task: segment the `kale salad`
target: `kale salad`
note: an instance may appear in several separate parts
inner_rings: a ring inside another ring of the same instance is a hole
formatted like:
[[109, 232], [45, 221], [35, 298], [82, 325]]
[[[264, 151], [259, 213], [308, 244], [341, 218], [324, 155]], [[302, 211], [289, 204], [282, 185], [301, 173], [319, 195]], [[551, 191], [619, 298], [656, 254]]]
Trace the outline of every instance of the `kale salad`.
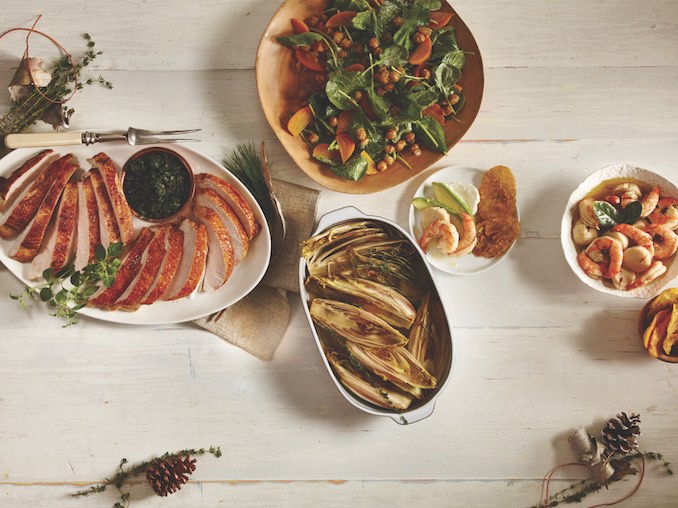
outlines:
[[290, 112], [285, 127], [290, 134], [300, 137], [307, 143], [313, 157], [326, 165], [338, 177], [356, 181], [365, 176], [388, 170], [396, 162], [409, 166], [403, 155], [420, 156], [422, 146], [437, 152], [446, 153], [445, 122], [454, 117], [464, 105], [464, 96], [459, 83], [467, 54], [458, 46], [454, 27], [449, 25], [454, 13], [444, 9], [441, 0], [333, 0], [325, 10], [304, 19], [291, 19], [293, 35], [277, 37], [277, 42], [291, 49], [297, 69], [303, 74], [303, 85], [298, 89], [299, 108]]

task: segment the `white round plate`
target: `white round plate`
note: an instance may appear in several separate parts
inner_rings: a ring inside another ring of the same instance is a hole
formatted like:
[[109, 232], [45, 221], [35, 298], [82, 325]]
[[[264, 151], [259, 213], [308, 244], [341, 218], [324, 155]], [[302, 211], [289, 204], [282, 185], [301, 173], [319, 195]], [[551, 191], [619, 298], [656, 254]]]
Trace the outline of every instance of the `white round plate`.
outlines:
[[[495, 258], [487, 258], [475, 256], [471, 254], [459, 257], [448, 256], [443, 254], [436, 249], [429, 249], [426, 256], [431, 265], [444, 272], [457, 275], [471, 275], [480, 273], [493, 267], [503, 259], [513, 247], [513, 244], [506, 253]], [[424, 180], [415, 193], [413, 198], [420, 197], [434, 198], [432, 187], [432, 182], [472, 184], [478, 189], [485, 171], [477, 168], [466, 166], [450, 166], [432, 173]], [[409, 215], [409, 231], [417, 242], [423, 234], [420, 211], [410, 204]], [[517, 211], [519, 220], [521, 214]]]
[[659, 185], [662, 197], [678, 197], [678, 187], [663, 177], [651, 171], [626, 164], [615, 164], [603, 168], [588, 176], [572, 193], [565, 208], [561, 223], [561, 242], [565, 258], [573, 271], [581, 281], [590, 287], [599, 291], [621, 297], [649, 298], [659, 293], [661, 289], [678, 276], [678, 263], [674, 262], [678, 255], [674, 255], [667, 263], [668, 269], [666, 273], [649, 284], [633, 290], [619, 290], [601, 280], [590, 278], [581, 268], [577, 260], [578, 252], [572, 238], [572, 229], [575, 209], [579, 202], [583, 198], [604, 181], [616, 178], [632, 178], [651, 185]]
[[[268, 267], [271, 249], [270, 233], [263, 212], [254, 198], [245, 186], [234, 176], [214, 160], [186, 146], [175, 144], [160, 144], [152, 146], [162, 146], [174, 150], [186, 159], [195, 173], [211, 173], [224, 179], [232, 185], [241, 193], [252, 209], [257, 222], [261, 225], [261, 230], [252, 240], [247, 256], [235, 267], [231, 276], [224, 286], [214, 293], [198, 292], [186, 298], [169, 302], [159, 301], [150, 305], [143, 306], [133, 313], [120, 310], [110, 311], [94, 308], [85, 308], [77, 312], [82, 315], [110, 322], [143, 325], [154, 325], [176, 323], [188, 321], [216, 312], [237, 302], [254, 289], [263, 277]], [[86, 160], [101, 152], [105, 152], [115, 163], [119, 170], [129, 157], [146, 146], [131, 146], [125, 143], [114, 142], [89, 146], [84, 145], [54, 148], [55, 152], [62, 154], [74, 153], [83, 171], [89, 169], [91, 165]], [[0, 261], [17, 277], [26, 285], [36, 285], [37, 281], [30, 281], [27, 276], [29, 265], [9, 258], [8, 253], [14, 240], [0, 240]], [[0, 175], [6, 177], [25, 161], [43, 149], [16, 149], [0, 160]], [[135, 218], [135, 229], [151, 225]]]

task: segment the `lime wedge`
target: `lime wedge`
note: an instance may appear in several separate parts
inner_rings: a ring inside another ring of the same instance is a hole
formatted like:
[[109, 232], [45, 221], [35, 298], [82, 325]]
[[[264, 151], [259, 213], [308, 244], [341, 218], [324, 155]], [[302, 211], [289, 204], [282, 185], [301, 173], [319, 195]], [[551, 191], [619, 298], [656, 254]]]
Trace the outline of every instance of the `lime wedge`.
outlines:
[[477, 210], [477, 207], [480, 199], [478, 190], [472, 185], [468, 184], [433, 182], [432, 184], [434, 193], [437, 201], [441, 202], [445, 207], [454, 211], [454, 213], [466, 213], [473, 216]]
[[413, 199], [412, 204], [417, 210], [423, 210], [430, 207], [438, 207], [442, 208], [446, 210], [450, 213], [456, 214], [458, 212], [454, 210], [442, 203], [436, 200], [423, 197], [417, 197]]

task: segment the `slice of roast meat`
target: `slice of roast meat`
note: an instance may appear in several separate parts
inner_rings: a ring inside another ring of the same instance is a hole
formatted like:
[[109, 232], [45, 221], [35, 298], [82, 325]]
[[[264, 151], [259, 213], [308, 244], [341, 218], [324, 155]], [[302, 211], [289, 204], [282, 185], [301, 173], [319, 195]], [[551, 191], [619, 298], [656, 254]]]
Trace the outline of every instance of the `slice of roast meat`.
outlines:
[[116, 302], [114, 306], [129, 311], [135, 310], [140, 306], [142, 298], [144, 297], [154, 282], [161, 268], [162, 262], [166, 253], [166, 243], [168, 233], [172, 226], [167, 224], [154, 231], [154, 235], [142, 257], [141, 262], [142, 266], [137, 276], [129, 285], [125, 291]]
[[219, 289], [228, 279], [233, 271], [234, 263], [234, 253], [229, 232], [226, 228], [216, 212], [210, 208], [197, 205], [193, 208], [194, 215], [207, 227], [208, 247], [206, 266], [202, 289], [207, 292], [213, 292]]
[[132, 219], [132, 212], [123, 193], [120, 178], [112, 161], [106, 154], [102, 152], [87, 160], [100, 171], [102, 177], [107, 190], [119, 229], [122, 242], [126, 245], [134, 236], [134, 229]]
[[153, 232], [148, 228], [142, 228], [137, 237], [132, 242], [129, 251], [123, 260], [113, 283], [109, 288], [103, 288], [89, 299], [88, 305], [92, 305], [98, 307], [111, 310], [115, 309], [114, 304], [126, 290], [129, 285], [136, 277], [142, 265], [143, 254], [154, 236]]
[[17, 238], [9, 253], [10, 257], [21, 262], [30, 262], [37, 254], [42, 244], [49, 224], [55, 211], [57, 204], [68, 181], [78, 168], [77, 163], [72, 163], [72, 157], [69, 157], [65, 163], [56, 168], [52, 175], [53, 182], [42, 202], [28, 224]]
[[195, 176], [195, 185], [199, 188], [208, 188], [217, 192], [224, 201], [233, 209], [246, 232], [249, 239], [251, 239], [260, 231], [260, 226], [257, 222], [250, 206], [237, 189], [220, 177], [206, 173], [200, 173]]
[[246, 233], [232, 208], [228, 204], [217, 192], [212, 189], [206, 188], [197, 188], [193, 202], [197, 205], [213, 209], [218, 215], [230, 234], [234, 252], [234, 261], [237, 265], [246, 255], [249, 248], [249, 240]]
[[74, 265], [76, 271], [82, 270], [94, 256], [96, 248], [100, 245], [100, 233], [98, 208], [94, 188], [91, 179], [91, 175], [89, 172], [78, 184], [78, 209], [77, 230], [76, 255]]
[[33, 260], [28, 275], [29, 279], [38, 279], [46, 268], [51, 268], [53, 273], [57, 273], [70, 263], [74, 255], [77, 235], [76, 234], [78, 199], [78, 183], [72, 180], [67, 183], [60, 199], [57, 211], [49, 225], [41, 250]]
[[155, 278], [147, 292], [141, 300], [141, 304], [152, 304], [165, 293], [174, 278], [179, 266], [182, 256], [183, 249], [184, 233], [176, 225], [171, 225], [165, 240], [165, 253], [160, 265], [160, 268]]
[[176, 274], [171, 284], [163, 297], [164, 300], [175, 300], [189, 295], [195, 291], [202, 280], [205, 269], [207, 250], [207, 236], [206, 227], [202, 224], [194, 222], [189, 219], [184, 219], [181, 224], [180, 229], [184, 232], [183, 250], [182, 257]]
[[21, 195], [42, 171], [58, 158], [58, 154], [49, 149], [41, 152], [27, 161], [11, 173], [9, 177], [0, 177], [0, 197], [3, 201], [0, 205], [0, 211], [5, 212], [17, 197]]
[[100, 243], [107, 248], [112, 243], [121, 242], [121, 237], [118, 225], [111, 201], [106, 189], [101, 172], [96, 167], [89, 172], [95, 194], [99, 216], [100, 232]]
[[7, 211], [0, 229], [0, 238], [9, 238], [24, 229], [34, 216], [44, 199], [52, 185], [57, 174], [60, 174], [67, 167], [71, 164], [72, 154], [68, 154], [53, 162], [40, 173], [27, 190]]

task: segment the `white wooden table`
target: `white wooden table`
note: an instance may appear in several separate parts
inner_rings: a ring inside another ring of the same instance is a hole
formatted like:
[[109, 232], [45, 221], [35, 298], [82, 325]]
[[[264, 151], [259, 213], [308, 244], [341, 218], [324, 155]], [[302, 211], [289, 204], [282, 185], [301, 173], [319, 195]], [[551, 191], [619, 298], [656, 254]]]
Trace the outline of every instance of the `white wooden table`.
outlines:
[[[604, 165], [625, 161], [651, 169], [678, 183], [678, 2], [669, 0], [533, 1], [459, 0], [453, 5], [476, 36], [485, 61], [485, 95], [478, 118], [463, 140], [435, 168], [455, 163], [487, 168], [500, 163], [512, 168], [517, 179], [523, 234], [509, 257], [493, 270], [469, 278], [436, 274], [453, 319], [456, 358], [453, 378], [430, 418], [406, 427], [358, 412], [340, 396], [325, 372], [299, 304], [294, 297], [290, 326], [272, 362], [262, 362], [194, 325], [135, 327], [86, 320], [66, 330], [40, 306], [24, 313], [7, 295], [22, 286], [6, 269], [0, 275], [0, 507], [68, 507], [111, 506], [117, 499], [115, 490], [76, 500], [68, 495], [112, 475], [122, 456], [135, 463], [166, 451], [220, 444], [225, 456], [201, 458], [189, 484], [170, 498], [158, 498], [142, 482], [131, 485], [132, 506], [427, 506], [530, 506], [538, 503], [541, 478], [554, 465], [574, 459], [566, 438], [580, 424], [595, 429], [622, 409], [642, 414], [642, 449], [661, 452], [678, 463], [678, 367], [648, 358], [637, 336], [634, 325], [643, 301], [617, 298], [592, 291], [576, 279], [562, 257], [558, 225], [568, 195], [583, 178]], [[280, 2], [275, 0], [79, 2], [74, 0], [21, 2], [5, 1], [1, 29], [30, 25], [37, 13], [44, 15], [38, 26], [76, 54], [84, 47], [80, 34], [87, 31], [104, 52], [93, 69], [115, 84], [113, 91], [91, 86], [74, 98], [73, 129], [202, 127], [200, 150], [218, 160], [241, 142], [266, 140], [275, 177], [318, 188], [295, 166], [275, 138], [260, 109], [253, 70], [258, 39]], [[374, 195], [350, 196], [323, 190], [319, 213], [350, 204], [405, 225], [410, 198], [422, 178]], [[678, 477], [668, 477], [653, 463], [640, 490], [625, 506], [656, 507], [678, 505]], [[0, 83], [8, 83], [21, 52], [23, 35], [0, 40]], [[617, 498], [634, 484], [630, 479], [587, 501], [591, 504]], [[581, 472], [566, 469], [551, 489], [568, 486]], [[2, 92], [0, 106], [8, 107], [8, 97]], [[35, 37], [33, 53], [44, 46]]]

